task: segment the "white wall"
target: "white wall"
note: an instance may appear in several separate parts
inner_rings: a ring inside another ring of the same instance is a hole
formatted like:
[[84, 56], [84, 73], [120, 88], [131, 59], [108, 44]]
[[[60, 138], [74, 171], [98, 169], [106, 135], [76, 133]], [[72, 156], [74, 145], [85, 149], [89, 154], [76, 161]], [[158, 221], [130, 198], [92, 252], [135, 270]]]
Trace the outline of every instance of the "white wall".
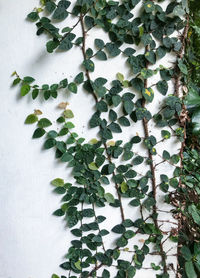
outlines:
[[[50, 278], [53, 273], [66, 274], [58, 267], [67, 251], [71, 237], [70, 232], [65, 227], [65, 223], [59, 218], [52, 216], [52, 212], [59, 207], [59, 197], [53, 194], [49, 182], [56, 177], [61, 177], [71, 181], [65, 165], [55, 163], [53, 151], [42, 151], [43, 140], [32, 140], [33, 126], [24, 126], [24, 118], [35, 109], [41, 109], [44, 115], [53, 120], [61, 113], [56, 107], [63, 100], [68, 101], [75, 115], [74, 123], [79, 134], [88, 139], [95, 137], [97, 130], [87, 131], [88, 120], [91, 116], [94, 103], [92, 98], [80, 90], [78, 94], [70, 96], [63, 92], [56, 101], [31, 101], [31, 97], [19, 98], [19, 90], [10, 86], [12, 82], [11, 73], [16, 70], [22, 76], [34, 76], [39, 84], [55, 83], [67, 76], [70, 81], [78, 72], [79, 65], [82, 60], [81, 52], [77, 49], [69, 53], [49, 55], [45, 50], [46, 36], [37, 37], [35, 33], [36, 29], [34, 25], [25, 20], [26, 16], [37, 4], [37, 0], [0, 0], [0, 18], [1, 34], [0, 38], [1, 52], [0, 80], [0, 114], [1, 128], [0, 151], [1, 155], [0, 166], [1, 171], [0, 180], [0, 217], [1, 221], [0, 230], [0, 278]], [[115, 59], [98, 63], [95, 72], [92, 77], [103, 76], [112, 80], [118, 72], [126, 73], [126, 77], [130, 77], [128, 71], [122, 58], [118, 57]], [[107, 225], [114, 226], [119, 216], [117, 209], [110, 209], [102, 212], [107, 214], [108, 220]], [[143, 131], [139, 122], [134, 129], [125, 129], [123, 135], [124, 141], [139, 132], [142, 137]], [[141, 270], [136, 276], [137, 278], [148, 277], [155, 277], [155, 273], [150, 270]], [[125, 214], [133, 218], [138, 218], [133, 208], [127, 206]], [[179, 145], [173, 139], [168, 147], [177, 152]], [[93, 32], [88, 39], [91, 43], [93, 38], [103, 36], [107, 39], [106, 35]], [[158, 98], [149, 109], [157, 107], [162, 99], [161, 95], [157, 93]], [[171, 176], [173, 168], [163, 165], [163, 171]], [[167, 241], [165, 251], [172, 247], [177, 248], [173, 244]], [[151, 262], [159, 261], [158, 257], [151, 257], [146, 266]], [[170, 214], [160, 215], [161, 219], [168, 218]], [[135, 243], [139, 245], [139, 238], [135, 238]], [[163, 63], [173, 59], [168, 57]], [[112, 192], [112, 188], [107, 188], [107, 192]], [[163, 147], [160, 143], [160, 154]], [[148, 169], [140, 169], [142, 173]], [[105, 243], [109, 245], [109, 237]], [[169, 261], [175, 261], [172, 256]], [[156, 137], [160, 136], [159, 129]], [[162, 202], [162, 193], [159, 198]], [[151, 80], [152, 85], [156, 80]], [[169, 230], [169, 225], [164, 228]], [[162, 205], [168, 210], [170, 208]], [[171, 277], [175, 277], [172, 272]], [[158, 175], [162, 169], [160, 168]]]

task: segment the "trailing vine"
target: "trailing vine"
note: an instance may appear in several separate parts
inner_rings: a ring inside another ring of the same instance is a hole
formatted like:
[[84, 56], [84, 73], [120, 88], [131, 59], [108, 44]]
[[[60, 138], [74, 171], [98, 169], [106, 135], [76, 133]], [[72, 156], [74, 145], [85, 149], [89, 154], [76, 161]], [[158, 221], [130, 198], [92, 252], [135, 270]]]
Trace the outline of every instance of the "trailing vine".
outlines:
[[[179, 257], [181, 246], [168, 250], [167, 246], [173, 242], [177, 243], [182, 221], [179, 215], [182, 205], [180, 198], [175, 197], [183, 190], [183, 166], [186, 131], [187, 113], [182, 94], [184, 88], [187, 72], [184, 56], [189, 27], [189, 22], [187, 1], [166, 1], [148, 1], [134, 0], [114, 1], [78, 0], [73, 3], [66, 0], [55, 1], [51, 0], [40, 0], [40, 6], [28, 14], [28, 19], [37, 23], [37, 36], [47, 33], [51, 38], [46, 45], [48, 53], [68, 52], [74, 48], [79, 48], [83, 59], [80, 63], [83, 70], [70, 80], [66, 78], [55, 84], [38, 86], [32, 76], [22, 77], [14, 71], [15, 78], [13, 85], [20, 85], [20, 93], [22, 97], [31, 94], [34, 101], [40, 95], [46, 100], [57, 97], [60, 91], [66, 90], [73, 94], [82, 94], [85, 90], [93, 100], [96, 109], [89, 122], [89, 127], [97, 129], [97, 139], [92, 139], [87, 142], [76, 132], [72, 119], [76, 117], [66, 101], [59, 104], [62, 113], [57, 119], [53, 130], [48, 130], [53, 125], [53, 121], [41, 116], [42, 112], [38, 110], [26, 117], [25, 124], [37, 124], [32, 138], [45, 137], [44, 149], [55, 148], [56, 158], [72, 169], [73, 183], [65, 182], [64, 178], [55, 178], [51, 183], [55, 188], [55, 192], [62, 195], [62, 206], [53, 214], [64, 218], [74, 238], [68, 250], [66, 260], [60, 266], [66, 272], [61, 278], [74, 277], [132, 278], [140, 269], [155, 270], [155, 276], [159, 278], [178, 277], [182, 270], [170, 261], [170, 257]], [[131, 71], [131, 78], [125, 78], [123, 74], [116, 71], [116, 78], [110, 82], [103, 76], [93, 79], [96, 61], [110, 61], [120, 55]], [[120, 212], [121, 220], [110, 230], [105, 228], [106, 216], [99, 214], [99, 208], [109, 206], [116, 208]], [[87, 37], [91, 31], [102, 29], [107, 36], [108, 43], [98, 37], [94, 41], [94, 46], [88, 47]], [[129, 141], [115, 140], [114, 134], [123, 132], [128, 126], [134, 133]], [[162, 66], [162, 58], [170, 54], [175, 54], [176, 58], [170, 67]], [[68, 26], [68, 18], [76, 19], [75, 24], [60, 30], [55, 24], [64, 21]], [[169, 148], [171, 141], [182, 146], [177, 154], [170, 154]], [[158, 256], [160, 261], [158, 265], [152, 262], [147, 268], [145, 264], [147, 256]], [[174, 170], [173, 176], [167, 176], [166, 172], [162, 173], [162, 165], [167, 165]], [[160, 207], [160, 199], [168, 204], [173, 205], [172, 210], [166, 211]], [[132, 206], [137, 218], [128, 217], [126, 212], [127, 206]], [[139, 122], [143, 128], [143, 137], [134, 132], [134, 128]], [[114, 237], [113, 233], [117, 235], [114, 243], [108, 247], [107, 235]], [[140, 153], [135, 150], [137, 145], [141, 145], [145, 152]], [[159, 80], [156, 84], [151, 84], [154, 76]], [[168, 220], [162, 219], [162, 213], [169, 216]], [[152, 103], [158, 107], [157, 112], [152, 108]], [[159, 146], [162, 142], [163, 149], [161, 154]], [[165, 228], [165, 224], [170, 224], [170, 230]], [[55, 273], [51, 278], [60, 278]], [[142, 54], [138, 54], [137, 48], [140, 48]], [[140, 165], [145, 169], [141, 174]], [[140, 244], [133, 240], [138, 237]], [[174, 89], [170, 87], [173, 83]], [[172, 219], [172, 214], [176, 220]]]

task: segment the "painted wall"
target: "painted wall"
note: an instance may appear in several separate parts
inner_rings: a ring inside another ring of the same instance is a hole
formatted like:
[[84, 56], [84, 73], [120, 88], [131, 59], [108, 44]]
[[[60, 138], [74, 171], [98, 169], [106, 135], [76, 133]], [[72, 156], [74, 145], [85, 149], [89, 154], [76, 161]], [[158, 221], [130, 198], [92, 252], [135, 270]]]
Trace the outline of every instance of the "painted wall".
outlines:
[[[70, 102], [69, 108], [73, 110], [75, 117], [74, 122], [78, 133], [89, 141], [92, 138], [96, 137], [97, 130], [88, 130], [87, 125], [93, 111], [94, 103], [92, 97], [80, 90], [77, 95], [70, 95], [63, 91], [55, 101], [46, 102], [39, 100], [33, 102], [30, 96], [22, 99], [19, 95], [19, 90], [10, 86], [12, 82], [11, 73], [16, 70], [22, 76], [30, 75], [36, 79], [38, 84], [55, 83], [65, 78], [72, 79], [78, 72], [82, 57], [78, 48], [69, 53], [48, 54], [45, 49], [46, 40], [45, 36], [38, 37], [35, 35], [36, 27], [31, 23], [25, 20], [27, 14], [38, 4], [37, 0], [0, 0], [0, 18], [1, 34], [0, 38], [1, 52], [0, 80], [0, 116], [1, 128], [0, 151], [1, 156], [0, 163], [0, 217], [1, 221], [0, 230], [0, 278], [50, 278], [52, 273], [65, 274], [58, 266], [63, 261], [72, 237], [64, 222], [52, 215], [53, 211], [59, 207], [59, 196], [52, 193], [53, 189], [49, 184], [55, 177], [61, 177], [70, 182], [72, 179], [66, 166], [55, 161], [53, 151], [42, 151], [43, 140], [32, 140], [33, 126], [24, 126], [24, 118], [36, 109], [42, 110], [44, 116], [54, 121], [60, 113], [56, 106], [63, 100]], [[103, 76], [110, 80], [114, 79], [117, 72], [124, 72], [127, 79], [131, 77], [123, 58], [118, 57], [106, 62], [97, 63], [95, 74], [92, 74], [92, 78]], [[118, 210], [110, 208], [106, 210], [98, 209], [108, 217], [106, 228], [113, 227], [120, 217]], [[142, 137], [143, 131], [140, 121], [133, 129], [129, 128], [123, 130], [123, 139], [127, 141], [138, 132]], [[129, 206], [128, 201], [123, 203], [126, 208], [126, 215], [133, 220], [137, 218], [137, 210]], [[88, 45], [92, 44], [95, 37], [109, 39], [103, 32], [95, 30], [88, 37]], [[168, 164], [162, 164], [157, 172], [158, 179], [161, 172], [172, 176], [173, 168]], [[146, 277], [151, 278], [155, 277], [155, 273], [150, 270], [142, 270], [136, 274], [136, 278]], [[157, 92], [157, 100], [149, 105], [152, 112], [157, 110], [162, 100], [162, 95]], [[177, 152], [179, 145], [173, 138], [168, 144], [169, 153]], [[161, 61], [167, 67], [175, 59], [171, 55]], [[165, 250], [172, 248], [171, 255], [175, 252], [176, 246], [170, 242], [166, 241]], [[145, 263], [146, 268], [152, 262], [159, 262], [159, 258], [150, 256]], [[141, 244], [141, 237], [135, 237], [131, 244]], [[160, 219], [169, 219], [169, 214], [160, 213]], [[149, 83], [154, 84], [160, 76], [155, 76]], [[161, 155], [164, 146], [161, 142], [158, 150]], [[144, 173], [148, 170], [139, 166], [138, 171]], [[171, 227], [165, 224], [162, 229], [170, 231]], [[135, 151], [145, 153], [140, 145]], [[161, 204], [163, 210], [171, 210], [168, 206]], [[173, 255], [168, 262], [172, 262], [177, 265]], [[162, 202], [163, 195], [160, 191], [158, 199]], [[105, 242], [108, 247], [111, 241], [109, 237]], [[160, 130], [157, 130], [156, 137], [160, 139]], [[105, 188], [109, 192], [113, 192], [113, 187]], [[171, 83], [171, 92], [173, 92], [173, 87]], [[171, 278], [175, 276], [172, 271]], [[119, 139], [121, 135], [114, 137]], [[160, 158], [156, 157], [158, 163]]]

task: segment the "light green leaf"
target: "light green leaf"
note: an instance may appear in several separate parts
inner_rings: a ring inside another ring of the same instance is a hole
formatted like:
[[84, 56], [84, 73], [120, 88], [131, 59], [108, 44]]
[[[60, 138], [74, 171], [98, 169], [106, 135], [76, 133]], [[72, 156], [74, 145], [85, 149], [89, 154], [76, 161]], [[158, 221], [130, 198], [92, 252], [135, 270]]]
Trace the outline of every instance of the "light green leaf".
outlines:
[[115, 201], [115, 200], [112, 194], [110, 193], [106, 193], [105, 192], [104, 197], [108, 203], [114, 203]]
[[28, 115], [25, 121], [25, 124], [32, 124], [38, 121], [38, 117], [34, 114], [29, 114], [31, 115]]
[[63, 187], [64, 185], [64, 180], [60, 178], [57, 178], [53, 180], [52, 179], [51, 184], [57, 187]]

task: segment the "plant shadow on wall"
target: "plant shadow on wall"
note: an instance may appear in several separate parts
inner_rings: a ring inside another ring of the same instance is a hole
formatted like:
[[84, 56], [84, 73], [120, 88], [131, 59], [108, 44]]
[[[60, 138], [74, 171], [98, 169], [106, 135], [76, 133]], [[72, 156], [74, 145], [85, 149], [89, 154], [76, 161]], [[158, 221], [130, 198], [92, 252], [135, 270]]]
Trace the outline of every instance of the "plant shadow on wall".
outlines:
[[[55, 178], [51, 183], [55, 188], [55, 192], [62, 195], [62, 206], [53, 214], [64, 218], [74, 238], [68, 251], [65, 262], [60, 265], [66, 274], [60, 278], [72, 277], [133, 278], [140, 269], [154, 270], [157, 278], [179, 277], [185, 267], [187, 277], [191, 278], [196, 276], [192, 260], [195, 256], [179, 245], [172, 254], [168, 249], [169, 243], [180, 241], [178, 234], [182, 226], [183, 215], [180, 213], [181, 201], [180, 195], [185, 191], [181, 177], [185, 178], [185, 165], [187, 159], [184, 155], [186, 135], [186, 110], [181, 95], [182, 87], [187, 79], [187, 67], [184, 59], [185, 43], [189, 29], [187, 1], [171, 1], [164, 10], [161, 1], [126, 0], [121, 2], [109, 1], [78, 0], [74, 3], [64, 0], [59, 1], [41, 0], [41, 6], [28, 14], [28, 19], [37, 23], [37, 36], [47, 33], [51, 38], [46, 45], [47, 52], [52, 53], [57, 49], [64, 52], [78, 48], [82, 54], [82, 70], [71, 80], [65, 79], [55, 84], [38, 86], [33, 77], [27, 76], [23, 78], [15, 72], [16, 77], [12, 85], [21, 85], [20, 91], [22, 98], [31, 93], [33, 101], [41, 95], [47, 101], [58, 96], [60, 91], [65, 90], [73, 94], [81, 93], [82, 87], [94, 101], [96, 110], [89, 122], [90, 128], [98, 128], [98, 139], [91, 139], [88, 143], [75, 132], [72, 120], [75, 115], [66, 102], [58, 104], [63, 111], [57, 122], [56, 128], [52, 129], [52, 121], [41, 116], [42, 112], [38, 110], [26, 117], [25, 124], [37, 124], [32, 138], [45, 137], [44, 149], [55, 149], [55, 157], [73, 170], [74, 184], [65, 182], [63, 178]], [[92, 75], [95, 70], [95, 62], [108, 60], [112, 64], [112, 59], [121, 55], [132, 72], [132, 79], [127, 81], [122, 73], [117, 73], [117, 78], [109, 83], [105, 77], [100, 76], [93, 80]], [[110, 231], [104, 227], [106, 216], [98, 214], [98, 208], [105, 207], [106, 211], [109, 205], [119, 211], [121, 219]], [[127, 143], [120, 140], [115, 141], [113, 137], [115, 133], [122, 133], [127, 127], [133, 129], [139, 122], [143, 130], [144, 136], [134, 135]], [[97, 37], [91, 47], [87, 47], [87, 36], [94, 28], [102, 28], [108, 35], [109, 43]], [[161, 196], [168, 205], [174, 205], [173, 209], [165, 212], [170, 218], [162, 221], [158, 200]], [[168, 69], [159, 61], [169, 53], [175, 53], [178, 61]], [[181, 144], [180, 152], [171, 154], [168, 148], [168, 143], [172, 138]], [[173, 168], [173, 178], [159, 171], [159, 178], [156, 172], [163, 163]], [[127, 198], [135, 213], [139, 217], [135, 220], [126, 217], [126, 208]], [[186, 261], [185, 266], [170, 263], [170, 257], [178, 257], [181, 253]], [[162, 98], [162, 103], [157, 112], [153, 114], [149, 104], [158, 102], [158, 93]], [[106, 249], [105, 238], [110, 236], [115, 239], [115, 245]], [[67, 27], [60, 30], [54, 23], [65, 21]], [[143, 147], [145, 155], [135, 151], [137, 144]], [[142, 236], [142, 244], [132, 244], [137, 236]], [[138, 165], [147, 169], [146, 173], [138, 173]], [[67, 26], [71, 17], [76, 19], [74, 26]], [[139, 55], [135, 49], [139, 44], [144, 51]], [[157, 74], [158, 82], [150, 86], [151, 80]], [[159, 153], [156, 146], [163, 143], [163, 153]], [[172, 81], [174, 85], [174, 92], [168, 90], [168, 85]], [[147, 267], [145, 258], [150, 255], [153, 257]], [[170, 230], [164, 231], [164, 222], [170, 224]], [[81, 37], [77, 36], [76, 32], [78, 25], [81, 30]], [[193, 205], [187, 208], [194, 218]], [[156, 131], [152, 130], [150, 135], [149, 129], [153, 127], [152, 122], [156, 127]], [[55, 273], [51, 278], [59, 278]], [[153, 262], [156, 255], [158, 263]], [[135, 8], [139, 10], [135, 17]], [[194, 245], [194, 254], [196, 249], [198, 245]], [[159, 137], [157, 131], [159, 127], [160, 131]], [[172, 214], [177, 220], [172, 219]]]

